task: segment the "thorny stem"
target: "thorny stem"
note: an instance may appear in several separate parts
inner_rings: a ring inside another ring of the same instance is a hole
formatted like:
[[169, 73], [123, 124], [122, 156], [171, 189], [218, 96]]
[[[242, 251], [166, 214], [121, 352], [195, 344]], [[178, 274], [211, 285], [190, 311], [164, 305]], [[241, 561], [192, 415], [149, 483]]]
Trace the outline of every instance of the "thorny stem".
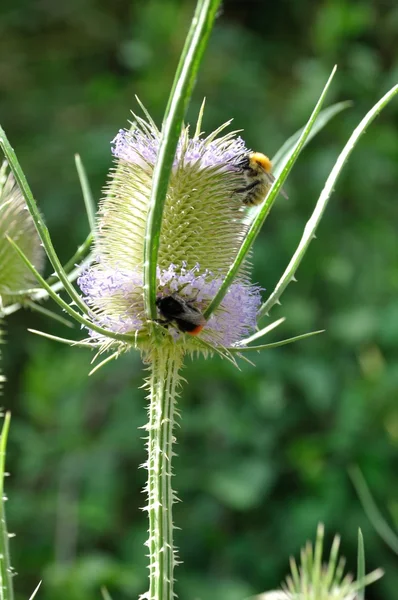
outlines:
[[149, 393], [149, 422], [147, 426], [148, 434], [147, 446], [148, 458], [146, 465], [148, 472], [148, 480], [146, 490], [148, 495], [149, 537], [147, 544], [149, 549], [149, 591], [141, 597], [150, 600], [173, 600], [174, 596], [173, 588], [174, 584], [173, 572], [176, 561], [176, 553], [173, 542], [172, 506], [175, 500], [171, 484], [172, 470], [172, 462], [173, 426], [176, 413], [175, 404], [178, 394], [177, 389], [180, 381], [179, 373], [182, 363], [182, 352], [175, 346], [155, 348], [151, 356], [151, 374], [148, 380]]
[[5, 503], [4, 490], [5, 463], [6, 453], [6, 447], [11, 415], [8, 411], [5, 416], [0, 438], [0, 507], [1, 535], [0, 546], [1, 550], [0, 565], [0, 600], [14, 600], [13, 581], [13, 570], [10, 563], [9, 540], [9, 535], [7, 530], [4, 503]]

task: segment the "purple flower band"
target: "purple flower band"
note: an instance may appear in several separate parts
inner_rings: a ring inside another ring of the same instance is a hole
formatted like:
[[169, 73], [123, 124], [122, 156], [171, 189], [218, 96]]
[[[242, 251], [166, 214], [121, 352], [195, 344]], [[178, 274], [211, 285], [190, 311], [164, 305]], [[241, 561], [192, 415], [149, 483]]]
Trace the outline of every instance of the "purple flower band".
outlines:
[[[106, 267], [100, 263], [90, 268], [77, 280], [88, 305], [94, 311], [96, 323], [117, 333], [134, 333], [145, 326], [145, 318], [142, 294], [142, 275], [134, 271]], [[235, 281], [230, 287], [218, 309], [213, 313], [200, 335], [203, 339], [217, 345], [228, 347], [238, 342], [250, 333], [256, 326], [256, 315], [261, 303], [260, 287]], [[191, 299], [199, 310], [204, 310], [223, 282], [221, 277], [215, 277], [207, 271], [201, 273], [199, 264], [188, 270], [184, 264], [179, 270], [173, 263], [166, 270], [158, 271], [158, 298], [176, 293], [185, 299]], [[180, 333], [175, 329], [172, 334], [179, 338]], [[91, 337], [96, 337], [97, 333], [91, 332]]]
[[[248, 151], [242, 138], [238, 137], [232, 138], [227, 137], [210, 141], [205, 138], [198, 138], [188, 139], [185, 144], [182, 137], [179, 141], [173, 165], [175, 169], [181, 162], [184, 166], [198, 164], [201, 168], [219, 168], [233, 170], [237, 170], [239, 161]], [[112, 151], [116, 157], [131, 163], [154, 165], [158, 154], [160, 141], [158, 135], [153, 130], [150, 134], [138, 128], [131, 130], [121, 129], [112, 142], [113, 146]]]

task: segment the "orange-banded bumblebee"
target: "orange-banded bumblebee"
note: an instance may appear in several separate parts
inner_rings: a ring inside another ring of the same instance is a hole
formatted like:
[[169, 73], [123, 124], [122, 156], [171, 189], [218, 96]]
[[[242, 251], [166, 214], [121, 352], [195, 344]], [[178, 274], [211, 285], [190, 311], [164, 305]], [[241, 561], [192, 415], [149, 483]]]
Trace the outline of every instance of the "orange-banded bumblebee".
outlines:
[[203, 315], [194, 305], [192, 301], [184, 299], [176, 293], [167, 296], [161, 297], [156, 300], [156, 304], [163, 319], [159, 319], [159, 323], [164, 325], [175, 324], [180, 331], [193, 335], [198, 335], [206, 324], [206, 320]]
[[[239, 164], [247, 184], [243, 187], [236, 190], [237, 193], [241, 195], [243, 204], [249, 206], [253, 206], [261, 204], [267, 195], [275, 179], [271, 172], [272, 170], [272, 164], [269, 158], [263, 154], [258, 152], [253, 152], [246, 155]], [[282, 189], [281, 193], [286, 197]]]

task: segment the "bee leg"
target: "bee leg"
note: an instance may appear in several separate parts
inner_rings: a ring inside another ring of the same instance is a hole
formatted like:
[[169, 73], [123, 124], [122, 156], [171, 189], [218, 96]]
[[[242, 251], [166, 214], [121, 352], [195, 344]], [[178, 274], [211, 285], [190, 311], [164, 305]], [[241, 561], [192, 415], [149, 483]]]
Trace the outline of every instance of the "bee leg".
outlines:
[[261, 185], [261, 182], [259, 181], [255, 181], [253, 182], [252, 182], [243, 188], [241, 188], [243, 192], [248, 192], [254, 189], [259, 185]]
[[257, 187], [260, 183], [259, 181], [255, 181], [242, 188], [239, 188], [235, 191], [238, 193], [245, 193], [249, 192]]
[[251, 206], [259, 204], [258, 197], [258, 186], [262, 187], [262, 182], [258, 181], [254, 181], [243, 188], [240, 188], [240, 194], [243, 204], [247, 206]]
[[168, 320], [166, 319], [162, 319], [158, 318], [160, 319], [155, 319], [154, 322], [165, 327], [165, 328], [169, 328], [167, 327], [172, 323]]

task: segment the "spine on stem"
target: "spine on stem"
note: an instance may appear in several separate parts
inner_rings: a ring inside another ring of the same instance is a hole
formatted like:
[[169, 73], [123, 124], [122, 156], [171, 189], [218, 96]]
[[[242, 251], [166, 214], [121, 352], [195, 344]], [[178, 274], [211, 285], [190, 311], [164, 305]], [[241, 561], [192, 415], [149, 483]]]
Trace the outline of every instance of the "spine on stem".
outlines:
[[174, 600], [174, 567], [177, 562], [173, 539], [173, 529], [172, 508], [175, 498], [171, 483], [172, 471], [172, 461], [173, 429], [176, 412], [175, 406], [180, 379], [179, 373], [182, 365], [182, 351], [174, 344], [153, 349], [151, 356], [150, 376], [147, 382], [149, 390], [149, 421], [146, 427], [148, 434], [147, 443], [148, 459], [145, 465], [148, 472], [148, 478], [146, 488], [148, 503], [146, 507], [149, 517], [149, 537], [147, 543], [149, 550], [149, 591], [140, 598], [150, 600]]

